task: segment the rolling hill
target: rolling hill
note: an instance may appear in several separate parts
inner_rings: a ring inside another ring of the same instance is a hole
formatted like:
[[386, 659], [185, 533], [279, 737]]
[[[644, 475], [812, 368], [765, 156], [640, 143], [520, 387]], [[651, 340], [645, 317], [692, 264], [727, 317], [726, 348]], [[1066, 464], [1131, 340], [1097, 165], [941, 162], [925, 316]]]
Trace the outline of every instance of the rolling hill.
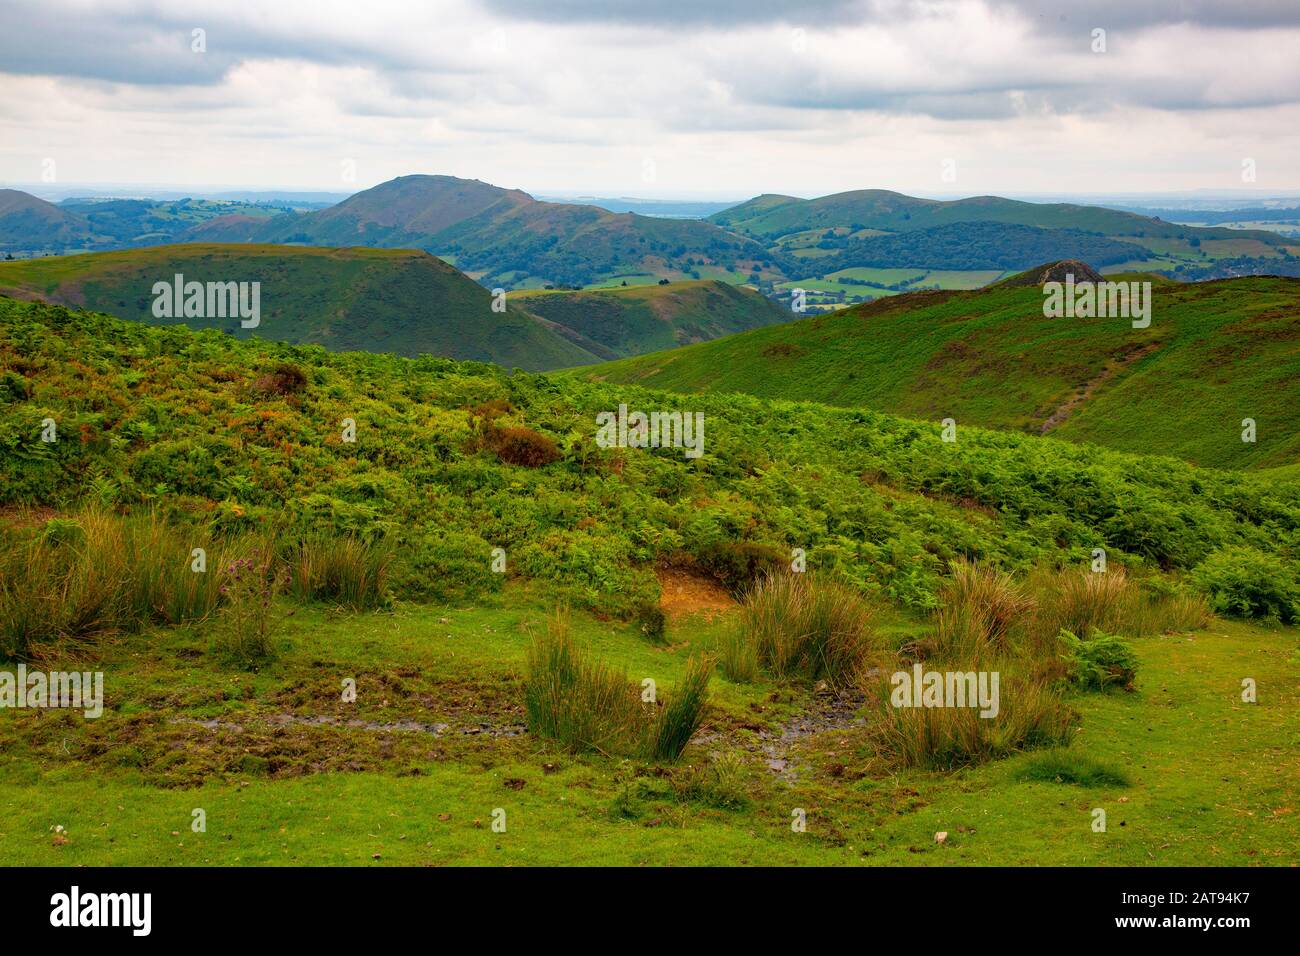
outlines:
[[[1061, 203], [1051, 204], [1033, 203], [992, 196], [980, 196], [948, 201], [917, 198], [886, 190], [870, 189], [841, 193], [810, 200], [764, 195], [709, 217], [711, 222], [742, 234], [769, 241], [801, 231], [842, 227], [900, 232], [932, 228], [962, 222], [993, 222], [1050, 229], [1074, 229], [1112, 236], [1184, 237], [1199, 235], [1208, 239], [1241, 238], [1243, 230], [1201, 229], [1103, 207]], [[1263, 231], [1251, 231], [1249, 235], [1262, 241], [1278, 238]]]
[[577, 343], [608, 360], [712, 339], [750, 329], [790, 321], [792, 313], [752, 290], [710, 279], [672, 284], [585, 291], [539, 291], [514, 293], [510, 298], [523, 308], [572, 332]]
[[418, 248], [443, 256], [485, 284], [513, 288], [551, 284], [581, 286], [612, 277], [641, 274], [680, 280], [709, 269], [747, 275], [755, 270], [775, 276], [780, 274], [774, 256], [761, 245], [700, 220], [659, 219], [628, 213], [614, 213], [595, 206], [537, 201], [524, 192], [448, 176], [413, 175], [401, 177], [357, 194], [334, 207], [316, 212], [285, 214], [265, 223], [221, 219], [202, 227], [202, 237], [212, 240]]
[[[769, 193], [708, 217], [712, 223], [765, 244], [788, 275], [802, 287], [841, 295], [840, 303], [853, 301], [839, 285], [849, 270], [908, 268], [923, 272], [913, 287], [961, 288], [984, 283], [979, 274], [991, 270], [1021, 270], [1048, 259], [1083, 258], [1110, 271], [1149, 271], [1171, 276], [1198, 278], [1258, 274], [1296, 274], [1300, 242], [1269, 231], [1190, 226], [1110, 208], [1063, 203], [1043, 204], [984, 196], [945, 201], [917, 198], [885, 190], [859, 190], [808, 200]], [[859, 292], [857, 298], [875, 298], [881, 293]]]
[[94, 241], [94, 231], [86, 218], [24, 192], [11, 189], [0, 189], [0, 252], [8, 253], [33, 250], [39, 251], [78, 248]]
[[[408, 356], [424, 353], [491, 362], [533, 370], [594, 362], [597, 358], [543, 321], [511, 305], [502, 313], [492, 311], [492, 294], [434, 256], [412, 250], [328, 249], [257, 245], [205, 245], [191, 244], [0, 263], [0, 294], [89, 308], [151, 324], [183, 324], [196, 328], [217, 328], [243, 338], [254, 336], [285, 342], [319, 344], [333, 350], [387, 352]], [[260, 281], [260, 325], [245, 329], [237, 317], [158, 318], [153, 313], [155, 282], [171, 282], [177, 273], [198, 282]]]
[[[1175, 455], [1205, 466], [1263, 468], [1300, 462], [1300, 434], [1290, 412], [1300, 403], [1300, 280], [1253, 276], [1193, 285], [1154, 279], [1151, 326], [1135, 330], [1127, 319], [1043, 318], [1043, 290], [1010, 282], [982, 290], [913, 293], [704, 343], [605, 364], [573, 373], [594, 380], [640, 384], [683, 392], [743, 392], [766, 397], [865, 407], [905, 416], [1038, 433], [1125, 450]], [[1245, 418], [1256, 420], [1256, 443], [1241, 441]]]

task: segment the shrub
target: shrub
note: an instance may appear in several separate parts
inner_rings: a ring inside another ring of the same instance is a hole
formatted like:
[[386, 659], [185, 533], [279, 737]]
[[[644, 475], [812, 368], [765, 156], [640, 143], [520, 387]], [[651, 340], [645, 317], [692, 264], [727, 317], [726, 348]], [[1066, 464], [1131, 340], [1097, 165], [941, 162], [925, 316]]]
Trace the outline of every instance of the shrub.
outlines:
[[1114, 687], [1132, 691], [1138, 666], [1138, 659], [1132, 647], [1118, 636], [1096, 631], [1085, 641], [1069, 631], [1063, 629], [1058, 636], [1064, 647], [1062, 655], [1068, 666], [1068, 678], [1073, 685], [1086, 690], [1103, 690]]
[[1241, 617], [1274, 620], [1287, 624], [1300, 622], [1300, 582], [1295, 567], [1276, 555], [1268, 554], [1246, 546], [1230, 546], [1214, 552], [1192, 572], [1192, 581], [1205, 593], [1216, 612]]
[[258, 377], [253, 384], [253, 389], [267, 395], [279, 395], [284, 396], [298, 393], [304, 389], [308, 381], [306, 373], [300, 368], [288, 363], [281, 363], [271, 372]]
[[486, 448], [494, 453], [501, 462], [532, 468], [538, 468], [558, 461], [561, 457], [561, 451], [552, 439], [530, 428], [523, 426], [497, 426], [491, 418], [486, 417], [478, 420], [476, 446]]
[[[836, 685], [850, 685], [859, 675], [873, 651], [873, 610], [857, 592], [843, 585], [803, 574], [768, 574], [744, 595], [740, 615], [741, 639], [753, 646], [753, 655], [762, 667], [778, 678], [800, 675], [812, 680], [823, 678]], [[742, 653], [734, 650], [726, 656], [734, 663]]]

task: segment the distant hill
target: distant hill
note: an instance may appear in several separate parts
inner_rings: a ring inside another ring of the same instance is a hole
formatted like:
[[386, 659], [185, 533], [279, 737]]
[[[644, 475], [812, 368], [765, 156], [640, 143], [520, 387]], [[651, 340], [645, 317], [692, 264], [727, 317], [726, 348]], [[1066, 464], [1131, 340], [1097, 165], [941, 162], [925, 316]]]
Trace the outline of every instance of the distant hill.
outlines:
[[786, 322], [793, 317], [788, 310], [753, 291], [710, 279], [681, 283], [602, 290], [525, 292], [511, 294], [511, 299], [525, 309], [571, 331], [583, 346], [605, 358], [628, 356], [716, 338], [749, 329]]
[[[765, 244], [789, 276], [811, 289], [810, 278], [829, 291], [836, 291], [835, 274], [849, 270], [907, 268], [941, 273], [918, 280], [922, 286], [961, 287], [978, 283], [954, 274], [1001, 269], [1020, 270], [1049, 259], [1082, 258], [1113, 271], [1140, 270], [1197, 278], [1223, 275], [1293, 273], [1300, 240], [1259, 229], [1205, 228], [1179, 224], [1116, 209], [1064, 203], [1030, 203], [985, 195], [949, 201], [916, 198], [885, 190], [857, 190], [809, 200], [766, 194], [709, 217], [712, 223]], [[1228, 272], [1216, 263], [1229, 260]]]
[[223, 240], [417, 248], [438, 254], [489, 286], [520, 287], [545, 283], [581, 286], [603, 279], [639, 273], [681, 279], [703, 270], [731, 270], [743, 276], [757, 270], [775, 277], [782, 275], [773, 254], [751, 240], [735, 236], [705, 221], [656, 218], [608, 211], [595, 206], [541, 202], [520, 191], [448, 176], [413, 175], [401, 177], [357, 194], [336, 206], [316, 212], [286, 214], [261, 225], [225, 219], [205, 226], [204, 238]]
[[0, 252], [8, 253], [31, 250], [59, 249], [84, 245], [92, 241], [94, 233], [88, 220], [84, 217], [19, 190], [0, 189]]
[[0, 189], [0, 253], [28, 256], [104, 250], [169, 243], [191, 230], [190, 236], [198, 240], [202, 223], [224, 215], [228, 221], [244, 221], [252, 229], [287, 209], [268, 204], [194, 199], [164, 200], [130, 199], [71, 199], [55, 205], [19, 190]]
[[[160, 247], [0, 263], [0, 293], [18, 298], [39, 298], [153, 324], [183, 324], [196, 328], [217, 328], [245, 339], [252, 336], [293, 343], [315, 343], [334, 350], [386, 352], [409, 356], [426, 353], [536, 370], [584, 364], [598, 357], [511, 303], [504, 313], [493, 312], [491, 293], [434, 256], [411, 250], [334, 249], [252, 245], [195, 245]], [[260, 281], [260, 325], [254, 329], [243, 328], [238, 317], [157, 318], [153, 312], [155, 282], [171, 282], [177, 273], [196, 282]]]
[[885, 190], [858, 190], [807, 200], [764, 195], [710, 217], [710, 221], [749, 236], [769, 240], [806, 230], [842, 227], [900, 232], [927, 229], [959, 222], [993, 222], [1052, 229], [1075, 229], [1111, 236], [1240, 238], [1245, 235], [1265, 241], [1285, 242], [1267, 231], [1252, 231], [1190, 227], [1104, 207], [1059, 203], [1054, 204], [1032, 203], [991, 196], [981, 196], [949, 201], [923, 199]]
[[[1136, 330], [1127, 319], [1044, 318], [1042, 289], [1013, 281], [982, 290], [913, 293], [704, 343], [609, 363], [572, 373], [588, 378], [689, 392], [743, 392], [767, 398], [805, 399], [843, 406], [859, 406], [932, 421], [950, 417], [960, 423], [1039, 433], [1131, 451], [1175, 455], [1205, 466], [1260, 468], [1300, 463], [1300, 433], [1292, 411], [1300, 405], [1300, 279], [1253, 277], [1197, 284], [1154, 279], [1151, 326]], [[1256, 443], [1241, 441], [1242, 421], [1256, 421]], [[1052, 270], [1040, 266], [1036, 279]]]

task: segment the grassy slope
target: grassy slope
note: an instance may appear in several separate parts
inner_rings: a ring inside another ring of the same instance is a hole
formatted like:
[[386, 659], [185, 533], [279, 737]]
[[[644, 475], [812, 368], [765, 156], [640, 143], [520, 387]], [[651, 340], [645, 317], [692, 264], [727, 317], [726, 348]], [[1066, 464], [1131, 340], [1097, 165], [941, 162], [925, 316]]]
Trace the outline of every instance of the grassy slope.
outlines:
[[[991, 427], [1036, 430], [1089, 383], [1096, 383], [1080, 406], [1053, 431], [1056, 436], [1128, 450], [1174, 454], [1204, 465], [1241, 468], [1288, 464], [1300, 460], [1300, 435], [1286, 418], [1300, 396], [1300, 281], [1285, 279], [1247, 278], [1199, 284], [1157, 284], [1150, 328], [1137, 330], [1124, 320], [1044, 319], [1040, 289], [999, 289], [897, 298], [675, 350], [623, 360], [581, 372], [585, 377], [686, 391], [740, 391], [771, 398], [804, 399], [846, 406], [863, 406], [930, 420], [944, 418]], [[1257, 421], [1258, 441], [1253, 445], [1240, 442], [1241, 420], [1248, 417]]]
[[[1300, 788], [1287, 767], [1300, 740], [1295, 648], [1300, 633], [1215, 623], [1209, 631], [1136, 641], [1142, 663], [1137, 692], [1077, 696], [1083, 729], [1064, 759], [1091, 758], [1132, 784], [1075, 785], [1020, 777], [1037, 759], [1033, 753], [948, 775], [918, 771], [860, 773], [868, 759], [863, 727], [805, 737], [789, 753], [794, 776], [788, 783], [768, 770], [748, 728], [778, 728], [807, 702], [794, 689], [733, 685], [716, 675], [703, 737], [721, 735], [689, 747], [681, 765], [631, 779], [618, 761], [556, 753], [529, 736], [497, 738], [458, 732], [482, 723], [503, 727], [517, 722], [527, 623], [539, 628], [545, 609], [510, 596], [496, 607], [463, 610], [411, 607], [354, 617], [308, 608], [290, 620], [275, 661], [256, 674], [225, 669], [208, 659], [203, 632], [159, 631], [109, 644], [103, 661], [108, 709], [98, 722], [67, 713], [0, 712], [0, 864], [97, 865], [751, 864], [924, 865], [1294, 865], [1293, 815]], [[632, 630], [578, 616], [578, 638], [631, 677], [651, 676], [669, 690], [680, 679], [689, 652], [711, 646], [723, 625], [686, 617], [670, 631], [671, 648], [654, 648]], [[672, 790], [706, 754], [737, 753], [738, 782], [750, 805], [732, 810]], [[302, 718], [325, 715], [390, 724], [403, 719], [450, 724], [451, 733], [299, 725], [272, 727], [265, 718], [286, 713]], [[337, 686], [344, 675], [358, 679], [358, 703], [340, 705]], [[1257, 679], [1259, 704], [1239, 702], [1242, 675]], [[807, 810], [807, 833], [790, 832], [790, 811]], [[1106, 834], [1090, 829], [1095, 806], [1109, 814]], [[190, 832], [193, 808], [207, 813], [207, 833]], [[495, 808], [507, 811], [505, 834], [489, 828]], [[65, 826], [68, 842], [56, 845], [51, 829]], [[950, 834], [944, 847], [932, 840], [940, 829]], [[191, 722], [223, 720], [219, 730]]]
[[610, 357], [631, 355], [707, 340], [745, 330], [784, 322], [792, 316], [785, 309], [753, 291], [709, 279], [690, 282], [578, 292], [543, 291], [512, 294], [511, 299], [532, 313], [562, 325], [606, 348]]
[[[793, 546], [807, 549], [811, 566], [835, 571], [864, 589], [913, 606], [928, 606], [947, 563], [960, 555], [1024, 570], [1040, 562], [1077, 561], [1104, 545], [1114, 557], [1188, 570], [1224, 544], [1242, 543], [1283, 555], [1294, 554], [1300, 522], [1297, 485], [1042, 438], [963, 427], [956, 443], [941, 442], [938, 426], [871, 412], [726, 394], [678, 395], [556, 376], [508, 376], [493, 366], [323, 350], [143, 324], [0, 298], [0, 504], [67, 505], [95, 484], [97, 497], [126, 505], [161, 501], [226, 529], [288, 517], [348, 532], [391, 534], [419, 560], [411, 570], [410, 592], [434, 594], [499, 587], [483, 556], [497, 545], [510, 551], [513, 568], [581, 605], [621, 613], [654, 592], [654, 561], [686, 555], [726, 573], [736, 559], [785, 560]], [[698, 460], [674, 450], [597, 449], [596, 415], [625, 403], [634, 409], [697, 412], [706, 418], [706, 448]], [[542, 468], [509, 467], [474, 443], [475, 409], [488, 401], [510, 410], [500, 424], [533, 428], [557, 444], [561, 460]], [[286, 361], [303, 370], [303, 390], [286, 396], [258, 384]], [[38, 440], [44, 418], [54, 418], [65, 440], [49, 445]], [[356, 444], [340, 444], [339, 421], [357, 421]]]
[[[194, 244], [0, 263], [0, 294], [41, 296], [52, 301], [87, 307], [152, 324], [182, 323], [196, 328], [220, 328], [242, 338], [254, 336], [287, 342], [320, 344], [335, 350], [385, 351], [410, 356], [424, 353], [487, 361], [534, 370], [587, 363], [595, 356], [515, 308], [493, 313], [491, 293], [438, 259], [412, 250], [328, 249], [266, 245], [208, 245]], [[154, 282], [171, 280], [179, 272], [189, 281], [261, 281], [261, 325], [255, 329], [243, 329], [237, 319], [156, 319], [152, 313]]]

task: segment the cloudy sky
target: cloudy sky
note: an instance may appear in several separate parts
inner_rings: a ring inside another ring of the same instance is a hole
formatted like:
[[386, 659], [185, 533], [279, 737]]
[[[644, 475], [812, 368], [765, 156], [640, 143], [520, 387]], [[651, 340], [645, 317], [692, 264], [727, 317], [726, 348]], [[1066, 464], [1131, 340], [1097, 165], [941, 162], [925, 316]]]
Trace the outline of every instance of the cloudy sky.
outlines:
[[280, 0], [275, 1], [2, 0], [0, 9], [0, 182], [38, 182], [48, 170], [61, 182], [220, 184], [353, 191], [405, 173], [447, 173], [538, 193], [733, 198], [769, 191], [813, 196], [868, 186], [923, 193], [1069, 193], [1251, 188], [1282, 191], [1300, 188], [1300, 0], [1041, 0], [431, 0]]

